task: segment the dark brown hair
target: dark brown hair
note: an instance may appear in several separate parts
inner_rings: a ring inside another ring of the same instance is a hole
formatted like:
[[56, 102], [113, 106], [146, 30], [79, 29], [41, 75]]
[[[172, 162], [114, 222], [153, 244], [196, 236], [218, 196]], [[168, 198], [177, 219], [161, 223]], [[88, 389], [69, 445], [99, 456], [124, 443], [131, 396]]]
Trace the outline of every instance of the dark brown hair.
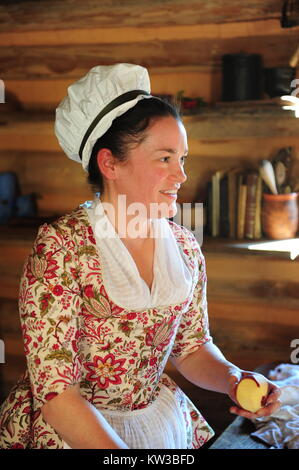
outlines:
[[92, 187], [93, 191], [103, 194], [104, 186], [103, 176], [98, 166], [97, 157], [99, 150], [103, 148], [108, 148], [119, 161], [126, 161], [129, 149], [134, 145], [140, 144], [144, 139], [146, 135], [146, 131], [153, 119], [171, 116], [180, 122], [181, 119], [179, 109], [173, 104], [158, 97], [140, 99], [135, 106], [122, 115], [116, 118], [106, 133], [98, 139], [94, 145], [88, 167], [88, 182]]

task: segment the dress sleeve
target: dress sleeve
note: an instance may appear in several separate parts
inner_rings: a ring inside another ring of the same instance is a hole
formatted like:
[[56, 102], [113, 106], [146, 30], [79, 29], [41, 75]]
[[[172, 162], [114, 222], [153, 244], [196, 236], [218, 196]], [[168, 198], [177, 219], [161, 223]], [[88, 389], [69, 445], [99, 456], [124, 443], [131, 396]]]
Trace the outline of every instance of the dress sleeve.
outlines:
[[188, 248], [183, 249], [187, 255], [188, 255], [195, 270], [195, 287], [193, 291], [192, 299], [186, 312], [182, 315], [170, 356], [170, 358], [180, 358], [194, 351], [207, 342], [212, 340], [209, 329], [209, 325], [207, 299], [207, 281], [205, 260], [198, 243], [195, 237], [188, 231], [188, 238], [191, 243]]
[[45, 403], [64, 391], [71, 385], [81, 382], [80, 338], [80, 314], [81, 298], [78, 280], [79, 275], [76, 260], [77, 252], [74, 240], [68, 236], [68, 231], [56, 224], [50, 225], [44, 224], [40, 228], [31, 253], [25, 263], [20, 285], [19, 302], [19, 309], [25, 352], [32, 390], [36, 406], [41, 406]]

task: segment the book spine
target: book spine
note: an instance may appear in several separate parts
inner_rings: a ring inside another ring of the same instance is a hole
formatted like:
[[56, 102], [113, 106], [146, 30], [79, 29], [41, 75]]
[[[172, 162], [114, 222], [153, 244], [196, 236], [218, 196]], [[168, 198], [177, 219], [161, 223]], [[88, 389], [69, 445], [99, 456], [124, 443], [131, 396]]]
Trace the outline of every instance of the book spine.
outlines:
[[228, 188], [229, 220], [229, 237], [233, 239], [237, 238], [236, 237], [237, 215], [237, 190], [238, 192], [237, 183], [237, 175], [234, 171], [234, 173], [229, 173], [228, 176]]
[[246, 204], [245, 219], [245, 223], [244, 234], [246, 238], [253, 239], [255, 231], [256, 209], [256, 195], [257, 189], [258, 173], [249, 173], [247, 176], [247, 191]]
[[211, 236], [212, 234], [212, 181], [209, 181], [207, 187], [207, 197], [205, 206], [206, 210], [206, 220], [207, 218], [206, 225], [206, 231], [205, 229], [206, 234]]
[[228, 183], [228, 176], [224, 175], [221, 180], [220, 183], [220, 225], [219, 236], [227, 238], [229, 235], [229, 206]]
[[247, 185], [243, 183], [242, 179], [242, 175], [239, 179], [238, 186], [238, 207], [237, 228], [237, 239], [242, 239], [244, 238], [245, 218], [246, 205], [247, 191]]
[[212, 235], [213, 237], [217, 237], [219, 236], [220, 214], [220, 195], [219, 178], [217, 173], [212, 176]]

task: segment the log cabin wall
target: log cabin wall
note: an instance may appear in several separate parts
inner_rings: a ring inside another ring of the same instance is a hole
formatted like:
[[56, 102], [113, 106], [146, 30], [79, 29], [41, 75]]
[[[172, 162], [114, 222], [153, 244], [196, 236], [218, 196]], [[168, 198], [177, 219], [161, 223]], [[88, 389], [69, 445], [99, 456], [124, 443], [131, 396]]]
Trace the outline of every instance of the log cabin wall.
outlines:
[[[54, 136], [53, 128], [55, 107], [64, 96], [68, 85], [85, 74], [94, 65], [121, 62], [134, 62], [147, 67], [150, 74], [153, 94], [175, 94], [182, 89], [188, 97], [202, 97], [209, 105], [221, 101], [221, 56], [226, 53], [246, 52], [262, 54], [265, 67], [286, 66], [299, 43], [299, 27], [282, 29], [280, 25], [281, 1], [232, 0], [224, 3], [219, 0], [156, 0], [102, 1], [88, 0], [84, 2], [66, 0], [31, 2], [0, 2], [0, 76], [5, 86], [5, 103], [0, 105], [0, 171], [16, 171], [22, 192], [37, 194], [40, 217], [62, 214], [92, 196], [81, 167], [64, 156]], [[204, 248], [207, 262], [210, 321], [213, 336], [228, 358], [248, 369], [272, 360], [289, 361], [291, 340], [298, 337], [298, 295], [299, 289], [298, 262], [279, 257], [245, 256], [228, 252]], [[188, 179], [182, 188], [179, 203], [203, 199], [207, 182], [214, 170], [238, 165], [255, 166], [260, 159], [270, 157], [282, 146], [294, 146], [297, 161], [295, 172], [299, 175], [299, 134], [297, 120], [281, 114], [241, 113], [237, 106], [228, 115], [221, 107], [212, 115], [205, 109], [199, 117], [186, 117], [185, 121], [189, 137], [190, 156], [186, 164]], [[35, 231], [19, 231], [13, 234], [2, 229], [0, 264], [0, 338], [5, 340], [5, 364], [0, 365], [1, 395], [5, 395], [25, 366], [17, 305], [19, 279], [23, 262], [31, 247]]]

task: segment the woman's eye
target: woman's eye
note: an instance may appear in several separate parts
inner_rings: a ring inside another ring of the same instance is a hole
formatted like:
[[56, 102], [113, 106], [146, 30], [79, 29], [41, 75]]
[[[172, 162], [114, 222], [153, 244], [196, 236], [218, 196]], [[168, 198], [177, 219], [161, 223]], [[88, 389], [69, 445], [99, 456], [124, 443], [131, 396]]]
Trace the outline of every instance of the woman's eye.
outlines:
[[[170, 159], [170, 157], [162, 157], [160, 160], [163, 162], [168, 162]], [[184, 164], [187, 157], [187, 155], [183, 156], [182, 156], [180, 160], [182, 161], [180, 162]]]

